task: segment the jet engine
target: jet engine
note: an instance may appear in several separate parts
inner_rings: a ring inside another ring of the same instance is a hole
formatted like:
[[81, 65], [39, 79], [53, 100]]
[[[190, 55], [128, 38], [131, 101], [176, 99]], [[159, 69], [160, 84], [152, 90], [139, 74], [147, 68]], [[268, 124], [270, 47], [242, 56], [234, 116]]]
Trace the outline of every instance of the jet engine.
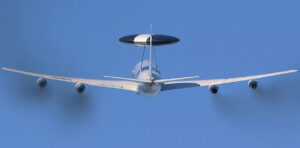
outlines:
[[77, 83], [75, 86], [76, 91], [79, 93], [83, 93], [85, 90], [85, 85], [81, 83]]
[[214, 94], [216, 94], [218, 91], [219, 87], [216, 85], [210, 85], [209, 87], [209, 91]]
[[43, 78], [39, 78], [37, 81], [37, 86], [41, 88], [43, 88], [47, 86], [47, 80]]
[[253, 80], [249, 80], [248, 85], [250, 88], [255, 89], [257, 88], [258, 84], [258, 82], [256, 80], [252, 79]]

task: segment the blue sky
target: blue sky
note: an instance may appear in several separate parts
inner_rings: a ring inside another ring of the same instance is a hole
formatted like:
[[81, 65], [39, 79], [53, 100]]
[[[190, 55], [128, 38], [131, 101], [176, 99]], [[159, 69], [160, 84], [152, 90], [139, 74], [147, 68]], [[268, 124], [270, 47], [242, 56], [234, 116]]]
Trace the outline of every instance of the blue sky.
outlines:
[[[98, 79], [103, 79], [104, 75], [130, 77], [131, 71], [142, 56], [142, 48], [123, 44], [117, 40], [124, 35], [149, 32], [149, 25], [153, 24], [153, 33], [173, 35], [182, 40], [177, 44], [157, 48], [159, 67], [164, 78], [199, 75], [201, 79], [223, 78], [267, 73], [291, 69], [300, 69], [300, 27], [300, 2], [296, 0], [228, 0], [196, 1], [180, 0], [126, 1], [116, 0], [108, 1], [84, 0], [47, 1], [37, 0], [1, 0], [0, 5], [0, 66], [56, 75]], [[259, 88], [255, 91], [249, 89], [246, 82], [222, 85], [218, 95], [210, 94], [207, 87], [202, 87], [163, 92], [157, 96], [149, 98], [139, 96], [132, 92], [89, 86], [84, 95], [77, 95], [72, 84], [48, 80], [48, 87], [43, 90], [35, 89], [36, 78], [0, 71], [0, 98], [0, 147], [101, 147], [112, 148], [129, 147], [133, 148], [172, 147], [273, 147], [299, 147], [300, 127], [300, 98], [299, 87], [300, 77], [299, 73], [263, 79], [259, 80]]]

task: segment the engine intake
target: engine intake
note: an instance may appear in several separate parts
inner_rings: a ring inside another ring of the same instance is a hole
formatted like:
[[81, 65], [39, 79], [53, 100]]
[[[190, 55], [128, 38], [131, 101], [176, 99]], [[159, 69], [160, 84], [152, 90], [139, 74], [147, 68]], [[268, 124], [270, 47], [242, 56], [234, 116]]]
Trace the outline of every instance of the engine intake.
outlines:
[[218, 91], [219, 87], [216, 85], [211, 85], [209, 86], [209, 90], [212, 94], [216, 94]]
[[47, 80], [43, 78], [39, 78], [37, 81], [37, 86], [41, 88], [43, 88], [47, 86]]
[[85, 90], [85, 85], [81, 83], [77, 83], [75, 86], [76, 91], [79, 93], [83, 93]]
[[250, 88], [255, 89], [258, 87], [258, 82], [256, 80], [252, 79], [253, 80], [249, 80], [248, 85]]

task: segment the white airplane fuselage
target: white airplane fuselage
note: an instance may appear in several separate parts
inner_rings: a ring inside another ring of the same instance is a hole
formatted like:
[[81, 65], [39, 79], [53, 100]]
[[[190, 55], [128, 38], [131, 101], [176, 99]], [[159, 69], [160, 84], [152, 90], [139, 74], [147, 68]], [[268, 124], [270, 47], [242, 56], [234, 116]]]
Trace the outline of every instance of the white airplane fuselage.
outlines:
[[[146, 81], [150, 81], [159, 80], [160, 78], [160, 73], [158, 69], [152, 65], [152, 73], [150, 76], [150, 65], [148, 61], [146, 60], [141, 62], [140, 62], [136, 65], [135, 70], [135, 75], [136, 79]], [[148, 96], [153, 96], [158, 94], [161, 90], [162, 84], [160, 83], [143, 83], [138, 86], [138, 93], [139, 95]]]

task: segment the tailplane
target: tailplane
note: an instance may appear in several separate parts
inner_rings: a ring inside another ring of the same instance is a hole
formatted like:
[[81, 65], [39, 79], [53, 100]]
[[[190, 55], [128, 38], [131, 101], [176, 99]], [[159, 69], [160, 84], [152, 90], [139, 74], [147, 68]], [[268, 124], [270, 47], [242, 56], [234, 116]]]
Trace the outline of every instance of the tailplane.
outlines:
[[136, 79], [127, 78], [119, 77], [107, 76], [103, 76], [106, 78], [108, 78], [120, 80], [124, 80], [133, 82], [144, 83], [149, 83], [149, 81], [140, 80]]
[[154, 82], [157, 83], [162, 83], [166, 82], [175, 81], [189, 79], [197, 78], [200, 76], [193, 76], [191, 77], [184, 77], [178, 78], [164, 79], [155, 80]]

